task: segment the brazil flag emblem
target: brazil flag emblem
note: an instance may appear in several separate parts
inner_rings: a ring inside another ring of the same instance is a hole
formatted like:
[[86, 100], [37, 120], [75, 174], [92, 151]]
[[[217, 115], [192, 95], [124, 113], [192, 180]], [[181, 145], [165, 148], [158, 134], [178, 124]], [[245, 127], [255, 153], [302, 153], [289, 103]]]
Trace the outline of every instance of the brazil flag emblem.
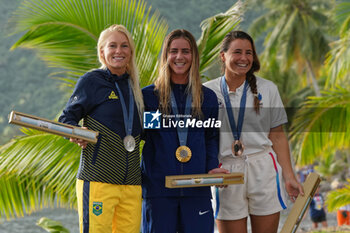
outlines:
[[94, 215], [99, 216], [101, 213], [102, 215], [102, 206], [103, 206], [102, 202], [93, 202], [93, 214], [96, 214]]

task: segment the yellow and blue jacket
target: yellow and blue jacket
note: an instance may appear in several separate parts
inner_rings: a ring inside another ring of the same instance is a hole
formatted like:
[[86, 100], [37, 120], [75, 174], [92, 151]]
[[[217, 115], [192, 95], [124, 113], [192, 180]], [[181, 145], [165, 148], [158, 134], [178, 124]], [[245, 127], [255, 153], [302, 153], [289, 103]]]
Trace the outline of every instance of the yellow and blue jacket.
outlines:
[[108, 70], [96, 69], [82, 76], [78, 80], [72, 95], [59, 118], [60, 122], [78, 126], [80, 120], [83, 119], [83, 126], [99, 132], [98, 140], [96, 144], [89, 143], [82, 151], [77, 178], [87, 181], [92, 181], [124, 185], [141, 185], [141, 179], [139, 144], [142, 130], [136, 104], [134, 103], [134, 111], [132, 135], [135, 139], [136, 143], [136, 147], [134, 151], [130, 152], [126, 151], [123, 144], [123, 139], [126, 135], [124, 124], [122, 107], [120, 101], [119, 94], [115, 85], [115, 81], [119, 85], [128, 109], [129, 104], [128, 78], [130, 76], [126, 73], [120, 76], [114, 75]]

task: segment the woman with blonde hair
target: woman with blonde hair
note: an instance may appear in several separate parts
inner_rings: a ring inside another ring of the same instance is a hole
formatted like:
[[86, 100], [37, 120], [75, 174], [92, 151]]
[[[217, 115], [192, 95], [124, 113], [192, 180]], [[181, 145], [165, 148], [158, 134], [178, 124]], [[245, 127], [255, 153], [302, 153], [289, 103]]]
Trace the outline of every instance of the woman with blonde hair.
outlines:
[[78, 126], [79, 120], [83, 119], [83, 126], [99, 132], [97, 144], [91, 144], [79, 139], [72, 138], [69, 140], [83, 147], [82, 151], [76, 185], [77, 191], [80, 233], [106, 233], [110, 232], [117, 233], [139, 233], [141, 218], [141, 178], [139, 148], [141, 129], [141, 114], [143, 110], [142, 94], [139, 85], [138, 74], [135, 62], [135, 48], [132, 38], [126, 28], [121, 25], [113, 25], [101, 32], [97, 46], [99, 59], [101, 67], [86, 73], [78, 81], [73, 93], [58, 121]]
[[[154, 84], [146, 87], [142, 90], [145, 104], [145, 110], [154, 116], [149, 119], [158, 123], [156, 129], [145, 129], [145, 143], [142, 153], [142, 188], [143, 192], [142, 229], [144, 233], [155, 233], [162, 232], [173, 233], [177, 232], [190, 233], [200, 233], [213, 232], [214, 226], [210, 188], [206, 187], [183, 188], [171, 189], [165, 187], [165, 176], [174, 175], [209, 173], [222, 172], [218, 167], [218, 133], [216, 128], [212, 127], [207, 128], [199, 127], [196, 123], [192, 126], [185, 125], [188, 120], [195, 122], [201, 121], [216, 120], [218, 112], [218, 103], [214, 92], [202, 86], [199, 73], [199, 58], [198, 51], [194, 37], [188, 31], [179, 29], [171, 32], [164, 41], [161, 57], [159, 75]], [[174, 122], [168, 126], [163, 122]], [[162, 113], [163, 121], [159, 120]]]

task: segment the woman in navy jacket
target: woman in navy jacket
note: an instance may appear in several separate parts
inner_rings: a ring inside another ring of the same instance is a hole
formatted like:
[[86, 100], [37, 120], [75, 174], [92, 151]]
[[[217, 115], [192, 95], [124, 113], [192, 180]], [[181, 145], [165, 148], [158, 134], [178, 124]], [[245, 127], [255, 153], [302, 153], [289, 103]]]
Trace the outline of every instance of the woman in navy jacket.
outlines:
[[[165, 187], [165, 176], [190, 174], [223, 172], [218, 166], [218, 131], [213, 125], [218, 115], [218, 103], [215, 93], [201, 84], [199, 72], [199, 57], [195, 39], [187, 30], [173, 30], [164, 41], [158, 78], [153, 85], [146, 87], [142, 90], [145, 104], [145, 111], [155, 112], [159, 111], [163, 114], [160, 120], [160, 129], [146, 129], [145, 143], [142, 154], [142, 163], [143, 215], [143, 232], [162, 233], [162, 232], [173, 233], [177, 232], [192, 233], [201, 232], [199, 233], [213, 232], [213, 213], [211, 205], [211, 193], [209, 187], [170, 189]], [[193, 122], [202, 121], [211, 122], [210, 126], [206, 128], [195, 125], [186, 125], [187, 121], [195, 119]], [[174, 127], [179, 121], [184, 121], [184, 127]]]

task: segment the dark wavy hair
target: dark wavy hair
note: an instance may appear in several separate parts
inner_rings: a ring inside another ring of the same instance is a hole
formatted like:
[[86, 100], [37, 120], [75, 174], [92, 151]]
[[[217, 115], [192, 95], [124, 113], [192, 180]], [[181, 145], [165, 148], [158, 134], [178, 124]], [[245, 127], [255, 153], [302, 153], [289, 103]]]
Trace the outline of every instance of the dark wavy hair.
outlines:
[[[220, 53], [224, 53], [227, 52], [232, 41], [239, 39], [248, 40], [251, 44], [253, 51], [253, 63], [251, 69], [247, 72], [246, 77], [246, 79], [255, 98], [254, 99], [254, 107], [256, 112], [259, 113], [259, 102], [257, 90], [256, 77], [254, 73], [260, 70], [260, 64], [255, 47], [254, 42], [251, 36], [245, 32], [241, 31], [230, 31], [224, 38], [221, 44], [220, 51]], [[224, 73], [226, 68], [224, 62], [222, 62], [222, 72]]]

